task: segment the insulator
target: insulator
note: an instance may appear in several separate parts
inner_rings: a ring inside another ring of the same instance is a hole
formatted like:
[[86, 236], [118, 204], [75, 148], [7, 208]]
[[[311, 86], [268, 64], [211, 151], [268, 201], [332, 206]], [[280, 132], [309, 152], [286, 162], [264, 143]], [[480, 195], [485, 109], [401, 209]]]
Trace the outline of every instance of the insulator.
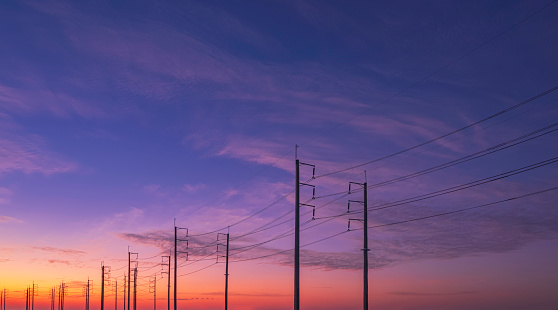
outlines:
[[348, 203], [347, 209], [347, 213], [351, 212], [350, 211], [350, 200]]
[[312, 220], [315, 220], [315, 208], [314, 206], [313, 211]]

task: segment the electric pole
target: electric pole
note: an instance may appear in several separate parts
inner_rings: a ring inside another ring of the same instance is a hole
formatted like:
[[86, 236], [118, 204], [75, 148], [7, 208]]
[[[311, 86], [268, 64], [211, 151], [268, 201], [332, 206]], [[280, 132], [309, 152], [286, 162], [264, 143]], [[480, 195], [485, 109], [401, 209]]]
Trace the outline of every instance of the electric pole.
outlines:
[[51, 290], [51, 310], [55, 310], [55, 287], [52, 287]]
[[126, 278], [126, 274], [124, 274], [123, 289], [123, 310], [126, 310], [126, 286], [127, 288], [126, 283], [127, 285]]
[[26, 289], [26, 310], [29, 310], [29, 285]]
[[134, 296], [133, 301], [134, 301], [134, 305], [133, 309], [136, 310], [137, 310], [137, 270], [138, 272], [137, 265], [134, 269], [134, 284], [133, 282], [134, 288], [133, 292]]
[[167, 310], [170, 310], [170, 301], [171, 281], [171, 257], [170, 255], [168, 256], [162, 256], [162, 260], [161, 264], [163, 268], [163, 266], [167, 266], [168, 267], [168, 271], [161, 270], [162, 275], [163, 274], [167, 274], [168, 283], [167, 288]]
[[131, 272], [131, 264], [132, 260], [131, 259], [131, 255], [136, 255], [136, 261], [134, 261], [136, 264], [136, 268], [137, 266], [137, 261], [138, 253], [133, 253], [128, 250], [128, 308], [126, 309], [130, 310], [130, 300], [131, 282], [131, 277], [132, 279]]
[[186, 242], [186, 249], [188, 249], [188, 239], [178, 239], [178, 230], [186, 230], [186, 238], [188, 238], [188, 229], [186, 228], [177, 227], [176, 224], [176, 217], [174, 220], [175, 224], [174, 225], [174, 310], [177, 310], [177, 272], [178, 268], [177, 263], [177, 257], [178, 253], [185, 253], [188, 257], [188, 252], [186, 251], [178, 251], [177, 247], [178, 243], [178, 241], [182, 241]]
[[[226, 237], [226, 252], [225, 259], [226, 257], [225, 266], [225, 310], [228, 310], [228, 291], [229, 263], [229, 233], [223, 234], [225, 233], [218, 233], [217, 237], [217, 241], [219, 241], [219, 235], [225, 235]], [[217, 251], [219, 251], [219, 242], [217, 245]]]
[[157, 277], [156, 273], [151, 281], [150, 279], [149, 286], [149, 292], [154, 294], [153, 296], [154, 306], [154, 310], [156, 310], [156, 281]]
[[363, 219], [349, 219], [348, 228], [350, 230], [350, 221], [357, 221], [362, 222], [364, 227], [363, 234], [363, 295], [363, 309], [368, 310], [368, 268], [369, 270], [368, 261], [368, 253], [370, 250], [368, 247], [368, 220], [367, 197], [367, 191], [366, 170], [365, 173], [365, 182], [363, 183], [349, 182], [349, 194], [351, 194], [351, 185], [357, 185], [362, 187], [363, 193], [363, 201], [353, 200], [349, 200], [347, 212], [350, 213], [350, 206], [351, 202], [358, 203], [363, 206]]
[[312, 199], [316, 198], [315, 197], [315, 186], [310, 184], [300, 182], [300, 166], [302, 165], [309, 166], [313, 168], [312, 179], [316, 178], [315, 177], [315, 165], [306, 164], [299, 161], [297, 157], [297, 152], [298, 144], [295, 149], [296, 166], [295, 177], [295, 237], [294, 260], [294, 310], [300, 310], [300, 205], [301, 207], [300, 198], [300, 186], [303, 185], [308, 186], [313, 188], [313, 192]]
[[[34, 282], [33, 280], [32, 287], [31, 304], [31, 310], [34, 310], [34, 297], [39, 295], [38, 294], [38, 285], [34, 284]], [[37, 289], [35, 289], [36, 287]]]
[[115, 310], [117, 310], [117, 295], [118, 291], [117, 278], [115, 278]]
[[88, 278], [87, 283], [88, 284], [84, 285], [82, 295], [85, 296], [86, 300], [85, 301], [85, 309], [88, 310], [89, 310], [90, 302], [90, 292], [92, 288], [92, 284], [90, 283], [94, 282]]
[[105, 275], [105, 267], [103, 261], [101, 267], [102, 271], [101, 286], [101, 302], [100, 309], [103, 310], [104, 310], [104, 293]]
[[[110, 280], [110, 266], [104, 266], [104, 262], [102, 262], [102, 268], [101, 289], [101, 310], [104, 310], [104, 294], [105, 282]], [[110, 286], [110, 281], [109, 283]]]
[[65, 283], [63, 281], [60, 286], [59, 295], [59, 308], [60, 310], [64, 310], [65, 296], [67, 293], [67, 287]]

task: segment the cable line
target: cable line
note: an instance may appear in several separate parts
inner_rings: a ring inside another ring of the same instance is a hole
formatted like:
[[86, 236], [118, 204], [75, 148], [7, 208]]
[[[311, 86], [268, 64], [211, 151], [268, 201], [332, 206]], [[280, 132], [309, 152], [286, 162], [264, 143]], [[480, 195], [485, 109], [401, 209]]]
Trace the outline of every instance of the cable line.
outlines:
[[500, 111], [485, 118], [445, 134], [438, 137], [413, 146], [388, 155], [363, 163], [353, 166], [321, 175], [316, 176], [316, 178], [319, 178], [347, 171], [389, 158], [396, 156], [415, 149], [429, 144], [469, 128], [501, 115], [518, 108], [524, 105], [551, 93], [558, 89], [558, 85], [534, 96], [528, 99], [506, 109]]

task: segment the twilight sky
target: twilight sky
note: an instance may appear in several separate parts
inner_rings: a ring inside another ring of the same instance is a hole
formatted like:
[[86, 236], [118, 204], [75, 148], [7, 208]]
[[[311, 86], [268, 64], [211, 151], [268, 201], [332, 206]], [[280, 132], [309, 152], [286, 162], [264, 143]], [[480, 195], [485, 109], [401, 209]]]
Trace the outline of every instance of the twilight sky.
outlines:
[[[114, 309], [115, 279], [120, 310], [129, 250], [138, 253], [138, 310], [153, 308], [150, 280], [157, 279], [157, 307], [166, 308], [166, 274], [161, 274], [160, 258], [172, 249], [173, 225], [189, 228], [188, 258], [179, 255], [179, 307], [190, 309], [222, 309], [224, 274], [222, 236], [229, 231], [231, 240], [229, 305], [231, 309], [292, 309], [295, 143], [300, 161], [316, 165], [316, 200], [305, 186], [301, 191], [301, 200], [316, 206], [315, 220], [309, 207], [302, 208], [301, 305], [303, 309], [361, 309], [362, 224], [353, 220], [347, 232], [348, 219], [362, 219], [362, 206], [353, 203], [347, 215], [347, 201], [363, 199], [361, 190], [347, 195], [348, 181], [369, 183], [370, 306], [377, 309], [557, 309], [558, 276], [558, 178], [558, 57], [558, 5], [552, 1], [318, 1], [307, 0], [216, 1], [5, 1], [0, 2], [0, 288], [7, 288], [7, 308], [23, 309], [27, 285], [38, 284], [37, 308], [49, 308], [50, 288], [64, 281], [69, 286], [66, 309], [83, 309], [82, 288], [89, 278], [93, 280], [92, 307], [100, 307], [101, 261], [112, 269], [106, 296], [108, 309]], [[312, 178], [311, 168], [301, 167], [301, 181]]]

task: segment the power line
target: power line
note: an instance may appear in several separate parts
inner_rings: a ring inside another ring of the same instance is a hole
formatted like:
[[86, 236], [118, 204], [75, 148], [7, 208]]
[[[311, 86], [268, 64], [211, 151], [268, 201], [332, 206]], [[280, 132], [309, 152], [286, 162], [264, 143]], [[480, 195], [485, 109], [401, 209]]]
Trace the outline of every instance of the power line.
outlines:
[[399, 151], [373, 160], [353, 166], [342, 169], [324, 174], [316, 176], [316, 178], [319, 178], [347, 171], [367, 165], [376, 162], [390, 158], [404, 153], [429, 144], [442, 139], [449, 136], [462, 131], [489, 120], [511, 111], [531, 102], [537, 99], [553, 92], [558, 89], [558, 85], [556, 86], [536, 95], [513, 106], [507, 108], [491, 115], [480, 120], [469, 124], [463, 127], [450, 132], [433, 139], [424, 142], [408, 148]]

